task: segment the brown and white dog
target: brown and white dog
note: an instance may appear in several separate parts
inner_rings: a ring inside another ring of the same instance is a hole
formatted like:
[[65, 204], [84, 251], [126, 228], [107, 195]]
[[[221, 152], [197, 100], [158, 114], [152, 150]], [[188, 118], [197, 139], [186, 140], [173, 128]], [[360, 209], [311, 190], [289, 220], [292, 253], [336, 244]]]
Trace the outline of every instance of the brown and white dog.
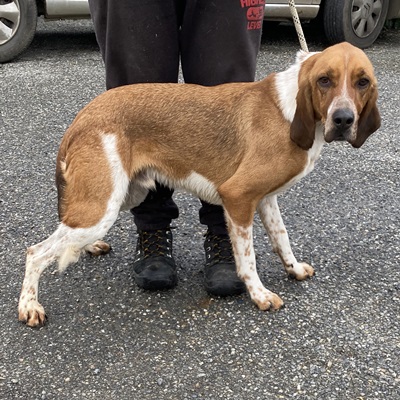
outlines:
[[380, 116], [376, 105], [377, 85], [372, 66], [364, 52], [344, 42], [317, 53], [299, 52], [295, 64], [285, 71], [270, 75], [261, 81], [252, 83], [234, 83], [211, 87], [183, 84], [140, 84], [121, 87], [103, 93], [81, 110], [63, 138], [58, 154], [56, 175], [60, 223], [58, 229], [46, 240], [28, 249], [25, 276], [19, 303], [19, 319], [31, 326], [43, 324], [46, 318], [44, 308], [38, 303], [38, 283], [41, 274], [50, 263], [58, 260], [60, 271], [78, 259], [82, 251], [99, 254], [109, 251], [109, 246], [101, 241], [117, 218], [120, 210], [138, 205], [154, 185], [156, 180], [171, 187], [184, 189], [207, 201], [224, 207], [239, 277], [244, 281], [252, 299], [261, 310], [277, 310], [284, 304], [279, 297], [264, 287], [257, 273], [252, 234], [253, 217], [257, 209], [275, 250], [278, 253], [288, 274], [300, 281], [315, 273], [310, 265], [297, 261], [292, 252], [277, 202], [277, 195], [298, 181], [312, 170], [325, 141], [345, 140], [357, 148], [380, 126]]

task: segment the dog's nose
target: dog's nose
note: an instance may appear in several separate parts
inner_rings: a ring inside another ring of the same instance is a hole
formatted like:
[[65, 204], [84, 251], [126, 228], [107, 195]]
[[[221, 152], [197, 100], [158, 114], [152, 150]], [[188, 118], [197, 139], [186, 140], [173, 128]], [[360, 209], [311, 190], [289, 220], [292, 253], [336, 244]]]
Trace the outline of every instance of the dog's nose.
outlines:
[[334, 112], [332, 116], [335, 127], [341, 130], [345, 130], [351, 127], [354, 122], [354, 114], [352, 110], [348, 109], [339, 109]]

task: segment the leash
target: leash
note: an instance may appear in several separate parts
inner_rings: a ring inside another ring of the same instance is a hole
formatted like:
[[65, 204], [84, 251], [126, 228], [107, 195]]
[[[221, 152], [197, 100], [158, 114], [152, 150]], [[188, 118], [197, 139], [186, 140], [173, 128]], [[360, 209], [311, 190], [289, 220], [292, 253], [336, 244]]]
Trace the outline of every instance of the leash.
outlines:
[[296, 30], [300, 43], [301, 49], [306, 52], [309, 52], [306, 40], [303, 31], [298, 13], [295, 5], [295, 1], [293, 0], [288, 0], [289, 7]]

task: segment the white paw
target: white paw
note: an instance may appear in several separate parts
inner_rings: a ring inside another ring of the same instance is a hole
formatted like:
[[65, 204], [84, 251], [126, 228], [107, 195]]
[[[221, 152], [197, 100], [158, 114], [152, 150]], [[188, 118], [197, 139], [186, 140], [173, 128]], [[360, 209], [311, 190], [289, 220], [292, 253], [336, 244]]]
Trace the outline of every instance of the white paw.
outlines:
[[296, 263], [286, 267], [286, 272], [287, 270], [288, 275], [296, 279], [297, 280], [301, 281], [313, 276], [315, 273], [313, 267], [306, 263], [302, 262], [298, 263], [297, 261]]
[[97, 256], [106, 254], [111, 250], [111, 246], [105, 242], [101, 240], [98, 240], [91, 245], [85, 246], [85, 251], [89, 253], [94, 256]]
[[255, 289], [249, 290], [250, 295], [253, 302], [257, 305], [260, 310], [265, 311], [269, 310], [272, 311], [280, 309], [284, 305], [283, 300], [279, 296], [263, 287], [260, 287]]
[[32, 327], [36, 327], [44, 324], [46, 320], [46, 315], [44, 309], [38, 301], [34, 300], [30, 300], [25, 303], [20, 301], [19, 308], [18, 307], [19, 313], [19, 320], [25, 322], [28, 326]]

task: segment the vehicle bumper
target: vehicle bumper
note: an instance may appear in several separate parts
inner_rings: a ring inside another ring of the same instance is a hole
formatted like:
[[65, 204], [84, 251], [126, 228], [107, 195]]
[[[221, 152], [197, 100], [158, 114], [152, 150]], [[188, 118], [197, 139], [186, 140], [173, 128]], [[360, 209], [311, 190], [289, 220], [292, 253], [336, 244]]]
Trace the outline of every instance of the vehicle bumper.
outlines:
[[[290, 9], [288, 4], [266, 4], [265, 8], [264, 17], [267, 20], [283, 21], [288, 20], [292, 20]], [[320, 8], [320, 5], [296, 5], [296, 8], [299, 15], [300, 19], [305, 20], [312, 19], [316, 17]]]

